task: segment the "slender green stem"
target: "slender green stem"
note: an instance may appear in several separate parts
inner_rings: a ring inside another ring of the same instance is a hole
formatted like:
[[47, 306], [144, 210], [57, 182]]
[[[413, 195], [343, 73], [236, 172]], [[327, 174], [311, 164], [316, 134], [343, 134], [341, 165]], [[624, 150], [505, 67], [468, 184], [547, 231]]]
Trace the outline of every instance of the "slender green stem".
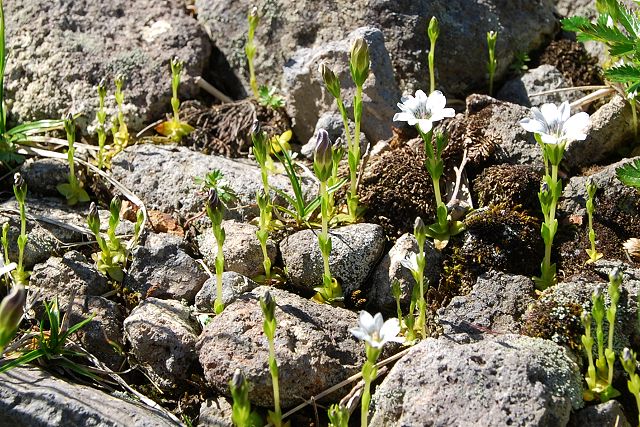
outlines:
[[362, 110], [362, 86], [357, 84], [354, 100], [354, 107], [353, 105], [355, 126], [354, 133], [354, 137], [349, 149], [350, 188], [348, 198], [348, 208], [350, 217], [352, 221], [357, 221], [357, 215], [358, 200], [357, 193], [357, 174], [360, 161], [360, 134]]
[[[550, 272], [551, 264], [551, 251], [555, 234], [555, 217], [557, 202], [556, 192], [555, 188], [559, 184], [557, 176], [558, 176], [558, 165], [551, 164], [551, 169], [552, 173], [551, 178], [553, 188], [551, 188], [552, 194], [552, 199], [547, 220], [547, 224], [549, 231], [549, 238], [548, 242], [545, 246], [544, 264], [542, 278], [552, 280], [546, 273]], [[551, 285], [553, 283], [547, 283], [547, 286]]]
[[430, 93], [435, 92], [435, 70], [434, 66], [435, 58], [435, 51], [436, 39], [432, 37], [430, 45], [430, 50], [428, 56], [428, 60], [430, 79]]
[[347, 147], [351, 147], [352, 142], [351, 133], [349, 127], [347, 112], [346, 108], [340, 96], [336, 100], [339, 111], [341, 115], [345, 132], [345, 135], [347, 143]]
[[274, 422], [276, 427], [281, 427], [282, 423], [282, 415], [280, 403], [279, 386], [279, 379], [278, 368], [276, 360], [274, 342], [274, 337], [269, 337], [269, 359], [270, 371], [272, 379], [274, 398], [274, 409], [275, 417]]
[[217, 251], [215, 264], [216, 268], [216, 304], [219, 308], [223, 306], [223, 289], [222, 280], [224, 261], [223, 251], [223, 247], [224, 239], [217, 238]]
[[436, 206], [438, 206], [442, 204], [441, 193], [440, 191], [439, 178], [432, 178], [433, 185], [434, 189], [434, 193], [436, 201]]
[[[329, 238], [328, 230], [329, 208], [328, 204], [327, 185], [324, 181], [320, 183], [321, 209], [322, 225], [322, 229], [321, 233], [324, 242], [327, 242]], [[325, 278], [328, 278], [331, 282], [331, 276], [329, 262], [329, 253], [326, 253], [325, 247], [321, 247], [323, 258], [324, 274]]]

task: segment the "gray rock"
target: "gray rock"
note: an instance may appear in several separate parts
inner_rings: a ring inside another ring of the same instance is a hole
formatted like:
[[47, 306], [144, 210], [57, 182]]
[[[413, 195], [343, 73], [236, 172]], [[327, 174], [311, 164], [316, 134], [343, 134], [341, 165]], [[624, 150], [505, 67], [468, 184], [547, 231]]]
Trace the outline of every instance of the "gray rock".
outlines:
[[345, 39], [321, 45], [314, 48], [302, 48], [295, 52], [290, 60], [285, 64], [282, 88], [287, 97], [286, 112], [295, 119], [293, 129], [300, 140], [307, 140], [313, 136], [313, 125], [326, 111], [337, 111], [336, 103], [333, 97], [326, 89], [318, 69], [319, 65], [324, 62], [334, 71], [340, 81], [342, 98], [348, 111], [352, 112], [352, 105], [355, 89], [348, 67], [351, 47], [357, 38], [364, 38], [368, 45], [371, 61], [370, 75], [363, 88], [363, 101], [362, 130], [370, 140], [375, 141], [391, 138], [391, 120], [397, 109], [396, 105], [401, 95], [394, 77], [394, 73], [382, 32], [376, 28], [364, 27], [351, 32]]
[[124, 400], [88, 386], [68, 383], [46, 372], [36, 368], [18, 367], [3, 374], [0, 384], [0, 411], [3, 415], [0, 421], [0, 427], [51, 427], [63, 425], [72, 426], [119, 427], [131, 426], [140, 427], [176, 427], [182, 425], [176, 419], [160, 411], [130, 400]]
[[347, 33], [358, 27], [369, 26], [383, 29], [387, 46], [398, 81], [403, 90], [412, 92], [418, 88], [428, 88], [429, 81], [426, 51], [429, 45], [426, 29], [430, 18], [435, 15], [440, 21], [440, 35], [436, 50], [437, 86], [451, 95], [462, 95], [474, 87], [486, 85], [486, 33], [491, 29], [499, 32], [496, 55], [499, 59], [496, 79], [500, 80], [506, 72], [516, 52], [527, 52], [537, 48], [557, 30], [552, 0], [533, 2], [526, 0], [509, 1], [429, 0], [375, 1], [358, 0], [347, 2], [304, 0], [293, 2], [286, 0], [197, 0], [198, 18], [248, 91], [248, 76], [244, 51], [247, 27], [247, 15], [252, 6], [256, 5], [262, 18], [255, 39], [257, 49], [256, 72], [261, 82], [274, 86], [279, 83], [283, 67], [299, 47], [311, 48], [346, 38]]
[[194, 259], [189, 256], [181, 247], [182, 239], [174, 235], [149, 233], [144, 239], [144, 244], [133, 250], [133, 260], [124, 281], [124, 286], [141, 293], [145, 297], [153, 297], [165, 299], [185, 300], [189, 303], [193, 303], [196, 295], [209, 276]]
[[[382, 227], [372, 224], [361, 223], [332, 229], [329, 233], [332, 241], [332, 249], [329, 260], [331, 274], [342, 286], [344, 292], [351, 292], [361, 287], [383, 253], [386, 239]], [[285, 266], [288, 272], [289, 278], [294, 285], [311, 289], [322, 284], [323, 268], [323, 259], [318, 245], [317, 236], [318, 230], [308, 230], [300, 231], [289, 236], [280, 243], [280, 248]]]
[[43, 264], [39, 264], [35, 266], [30, 278], [30, 286], [40, 291], [39, 299], [51, 300], [57, 295], [59, 302], [59, 306], [63, 311], [68, 304], [73, 293], [76, 297], [99, 296], [111, 290], [106, 279], [82, 253], [73, 250], [64, 254], [63, 258], [51, 257]]
[[181, 381], [188, 378], [190, 368], [197, 359], [195, 348], [196, 341], [200, 331], [196, 322], [190, 318], [189, 309], [177, 301], [148, 298], [140, 303], [124, 321], [125, 336], [131, 344], [131, 352], [145, 369], [149, 375], [160, 388], [167, 389], [180, 385]]
[[171, 94], [169, 60], [176, 56], [185, 62], [185, 68], [180, 87], [181, 99], [193, 97], [200, 91], [193, 78], [202, 74], [211, 50], [205, 34], [188, 14], [182, 3], [173, 1], [159, 3], [152, 0], [132, 1], [118, 0], [102, 5], [86, 0], [70, 2], [59, 1], [52, 3], [7, 1], [5, 7], [8, 51], [6, 97], [13, 101], [10, 111], [14, 121], [21, 122], [36, 119], [50, 119], [59, 118], [69, 111], [82, 114], [76, 122], [84, 131], [95, 116], [98, 100], [96, 86], [103, 77], [108, 85], [108, 114], [114, 113], [113, 80], [118, 73], [125, 77], [125, 115], [129, 127], [136, 130], [170, 112]]
[[208, 323], [198, 341], [199, 360], [204, 370], [205, 377], [209, 384], [220, 393], [229, 397], [228, 383], [236, 368], [241, 368], [252, 388], [249, 397], [252, 403], [259, 406], [270, 407], [273, 403], [272, 385], [268, 367], [268, 344], [263, 332], [263, 317], [258, 298], [268, 290], [275, 300], [277, 325], [275, 339], [275, 352], [279, 368], [280, 396], [283, 408], [288, 408], [338, 383], [360, 370], [364, 359], [364, 346], [353, 337], [348, 330], [357, 324], [357, 315], [351, 311], [316, 303], [285, 291], [264, 287], [260, 287], [241, 297]]
[[223, 397], [219, 397], [215, 399], [208, 399], [202, 403], [198, 421], [198, 425], [210, 427], [233, 427], [233, 423], [231, 422], [232, 410], [231, 404]]
[[605, 426], [632, 427], [625, 416], [622, 405], [617, 400], [609, 400], [608, 402], [586, 407], [573, 413], [567, 427], [598, 427]]
[[531, 95], [550, 90], [571, 87], [562, 74], [554, 65], [544, 64], [536, 68], [529, 70], [522, 75], [506, 82], [497, 94], [497, 98], [503, 100], [529, 107], [534, 106], [538, 107], [545, 103], [552, 103], [559, 104], [564, 101], [571, 102], [576, 100], [585, 95], [582, 91], [560, 92], [540, 96], [530, 97]]
[[77, 331], [75, 335], [84, 348], [114, 371], [120, 371], [125, 357], [113, 348], [113, 344], [124, 347], [124, 338], [122, 326], [125, 316], [124, 308], [113, 301], [100, 297], [77, 298], [74, 304], [71, 320], [71, 324], [77, 323], [93, 314], [93, 319], [82, 328]]
[[443, 334], [448, 335], [463, 333], [474, 335], [482, 334], [484, 328], [496, 333], [511, 333], [520, 329], [521, 325], [520, 320], [530, 304], [534, 303], [535, 286], [532, 280], [524, 276], [512, 275], [499, 272], [489, 272], [479, 277], [471, 292], [467, 295], [454, 297], [447, 307], [441, 308], [438, 312], [439, 321], [443, 328]]
[[626, 146], [633, 136], [632, 117], [631, 107], [623, 97], [616, 95], [613, 99], [596, 111], [591, 117], [591, 123], [587, 133], [587, 138], [582, 141], [575, 141], [567, 145], [562, 165], [566, 168], [576, 169], [595, 164], [603, 160], [616, 151]]
[[[307, 140], [309, 141], [301, 147], [301, 155], [312, 160], [316, 142], [315, 138], [319, 129], [323, 129], [328, 132], [330, 140], [334, 142], [340, 137], [345, 145], [347, 140], [342, 119], [342, 118], [339, 112], [329, 111], [321, 114], [317, 121], [311, 137]], [[367, 135], [361, 134], [361, 152], [364, 153], [368, 143], [366, 136]], [[348, 123], [351, 134], [353, 134], [355, 127], [355, 123], [350, 119]]]
[[[369, 303], [382, 311], [395, 313], [396, 307], [396, 302], [391, 292], [391, 285], [396, 278], [400, 283], [401, 295], [401, 304], [406, 308], [410, 302], [411, 294], [415, 281], [409, 269], [400, 264], [409, 253], [418, 251], [417, 241], [413, 235], [408, 233], [401, 236], [390, 250], [382, 259], [373, 272], [371, 279], [371, 288], [368, 299]], [[440, 273], [441, 253], [434, 248], [433, 243], [428, 240], [425, 244], [425, 278], [432, 283], [436, 283]]]
[[[230, 187], [238, 194], [238, 201], [232, 204], [225, 211], [225, 218], [242, 220], [246, 218], [253, 218], [259, 214], [255, 199], [256, 191], [262, 190], [260, 170], [255, 162], [228, 159], [223, 157], [206, 155], [192, 151], [184, 147], [161, 147], [148, 144], [129, 147], [113, 159], [112, 166], [113, 176], [142, 199], [148, 208], [179, 215], [183, 219], [191, 218], [204, 210], [204, 195], [200, 190], [200, 186], [194, 182], [194, 178], [203, 178], [214, 169], [221, 170]], [[273, 188], [289, 191], [290, 183], [285, 175], [270, 175], [269, 184]], [[307, 181], [303, 180], [304, 190], [308, 191]]]
[[[239, 296], [252, 290], [260, 285], [247, 277], [232, 271], [224, 271], [222, 277], [223, 294], [222, 299], [225, 306], [229, 305], [236, 300]], [[203, 311], [208, 311], [212, 309], [216, 296], [216, 291], [217, 283], [215, 277], [211, 277], [205, 281], [201, 289], [196, 296], [195, 301], [196, 308]]]
[[61, 197], [56, 187], [59, 183], [64, 183], [68, 181], [69, 167], [67, 162], [59, 159], [45, 158], [28, 158], [20, 168], [20, 172], [25, 180], [27, 187], [29, 193], [52, 197]]
[[624, 165], [640, 159], [640, 157], [636, 157], [622, 160], [616, 163], [608, 165], [597, 172], [587, 176], [575, 176], [570, 179], [563, 189], [563, 193], [559, 203], [559, 208], [570, 214], [582, 216], [586, 215], [586, 202], [587, 196], [586, 183], [590, 179], [598, 186], [598, 198], [609, 200], [620, 200], [621, 194], [627, 193], [629, 189], [622, 184], [617, 178], [615, 170]]
[[[224, 261], [224, 271], [233, 271], [251, 278], [264, 273], [262, 248], [256, 234], [258, 227], [245, 223], [233, 221], [223, 221], [222, 225], [225, 230], [226, 235], [223, 247]], [[197, 237], [198, 249], [203, 256], [206, 264], [214, 271], [215, 267], [215, 258], [217, 254], [217, 244], [212, 230], [209, 226]], [[277, 248], [271, 239], [267, 239], [267, 253], [273, 264], [277, 255]]]
[[[37, 263], [41, 263], [45, 261], [53, 254], [59, 251], [60, 247], [60, 242], [51, 232], [46, 229], [38, 222], [29, 219], [30, 211], [30, 200], [27, 200], [27, 212], [26, 231], [28, 238], [24, 251], [23, 263], [26, 270], [32, 269]], [[21, 227], [19, 211], [17, 209], [17, 203], [12, 203], [6, 202], [0, 206], [0, 230], [7, 222], [9, 223], [8, 236], [8, 247], [9, 260], [13, 262], [17, 262], [19, 257], [17, 242]]]
[[504, 335], [497, 337], [486, 337], [480, 341], [461, 345], [445, 337], [438, 339], [428, 339], [418, 344], [393, 367], [376, 391], [372, 401], [370, 426], [377, 427], [390, 425], [417, 426], [431, 425], [536, 426], [566, 425], [572, 409], [578, 409], [583, 405], [581, 384], [582, 378], [578, 367], [566, 350], [549, 341], [513, 335]]

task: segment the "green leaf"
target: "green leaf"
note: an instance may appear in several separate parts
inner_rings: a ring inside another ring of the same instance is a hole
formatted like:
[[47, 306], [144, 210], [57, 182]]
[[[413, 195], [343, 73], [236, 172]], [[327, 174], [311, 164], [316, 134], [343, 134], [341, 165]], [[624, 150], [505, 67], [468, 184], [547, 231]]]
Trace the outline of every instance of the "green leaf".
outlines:
[[616, 174], [618, 178], [623, 184], [631, 187], [640, 188], [640, 159], [635, 159], [634, 161], [626, 164], [616, 169]]
[[18, 125], [10, 129], [5, 133], [10, 136], [14, 136], [24, 134], [41, 133], [53, 130], [60, 129], [64, 127], [64, 120], [39, 120], [37, 121], [29, 122]]

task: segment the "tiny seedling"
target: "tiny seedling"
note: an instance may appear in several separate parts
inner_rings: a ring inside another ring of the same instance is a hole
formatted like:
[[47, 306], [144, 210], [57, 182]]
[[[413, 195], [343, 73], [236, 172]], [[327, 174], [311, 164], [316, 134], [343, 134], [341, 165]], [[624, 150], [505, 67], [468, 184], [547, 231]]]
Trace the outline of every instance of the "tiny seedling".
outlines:
[[87, 193], [83, 188], [75, 173], [74, 154], [75, 156], [75, 123], [72, 116], [68, 115], [64, 122], [64, 126], [66, 131], [68, 144], [67, 159], [68, 159], [69, 167], [68, 183], [61, 183], [56, 187], [59, 193], [63, 195], [66, 198], [68, 205], [72, 206], [78, 203], [84, 203], [89, 201], [90, 199]]
[[344, 406], [337, 404], [333, 404], [328, 408], [329, 427], [348, 427], [349, 423], [350, 413], [348, 408]]
[[261, 85], [258, 91], [258, 101], [261, 105], [275, 109], [282, 108], [285, 106], [285, 99], [281, 95], [277, 94], [275, 87], [269, 87], [265, 85]]

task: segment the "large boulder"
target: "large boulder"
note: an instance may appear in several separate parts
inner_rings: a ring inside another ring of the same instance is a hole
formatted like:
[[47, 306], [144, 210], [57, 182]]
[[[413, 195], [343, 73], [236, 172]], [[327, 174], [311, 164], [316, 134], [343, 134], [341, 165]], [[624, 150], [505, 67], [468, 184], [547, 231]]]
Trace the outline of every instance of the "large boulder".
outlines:
[[428, 88], [427, 54], [429, 43], [426, 30], [431, 16], [436, 16], [440, 23], [440, 35], [436, 49], [437, 86], [451, 95], [464, 95], [472, 88], [487, 85], [485, 71], [487, 58], [486, 33], [491, 30], [499, 32], [496, 55], [499, 59], [495, 78], [499, 79], [504, 75], [516, 52], [527, 52], [537, 48], [556, 31], [557, 25], [551, 0], [353, 0], [300, 0], [293, 2], [286, 0], [195, 0], [199, 19], [248, 91], [248, 75], [244, 50], [248, 25], [247, 14], [254, 5], [258, 8], [261, 20], [254, 39], [257, 47], [256, 68], [259, 82], [278, 86], [280, 81], [283, 67], [287, 65], [295, 51], [301, 47], [312, 48], [345, 38], [349, 32], [359, 27], [370, 26], [382, 29], [395, 72], [402, 89], [413, 92], [416, 88]]
[[179, 94], [184, 98], [196, 96], [198, 89], [193, 78], [200, 75], [208, 59], [211, 48], [204, 32], [193, 18], [189, 16], [183, 2], [176, 0], [163, 1], [145, 0], [134, 1], [120, 0], [99, 3], [87, 0], [69, 1], [60, 0], [43, 2], [35, 0], [19, 1], [10, 0], [5, 2], [8, 59], [5, 97], [13, 102], [10, 109], [13, 120], [20, 122], [36, 119], [58, 118], [67, 112], [82, 113], [77, 122], [83, 129], [94, 119], [98, 101], [96, 85], [105, 77], [109, 93], [108, 106], [114, 107], [113, 78], [120, 73], [125, 79], [125, 115], [131, 129], [141, 129], [144, 124], [159, 118], [169, 111], [171, 94], [169, 60], [175, 56], [186, 63]]

